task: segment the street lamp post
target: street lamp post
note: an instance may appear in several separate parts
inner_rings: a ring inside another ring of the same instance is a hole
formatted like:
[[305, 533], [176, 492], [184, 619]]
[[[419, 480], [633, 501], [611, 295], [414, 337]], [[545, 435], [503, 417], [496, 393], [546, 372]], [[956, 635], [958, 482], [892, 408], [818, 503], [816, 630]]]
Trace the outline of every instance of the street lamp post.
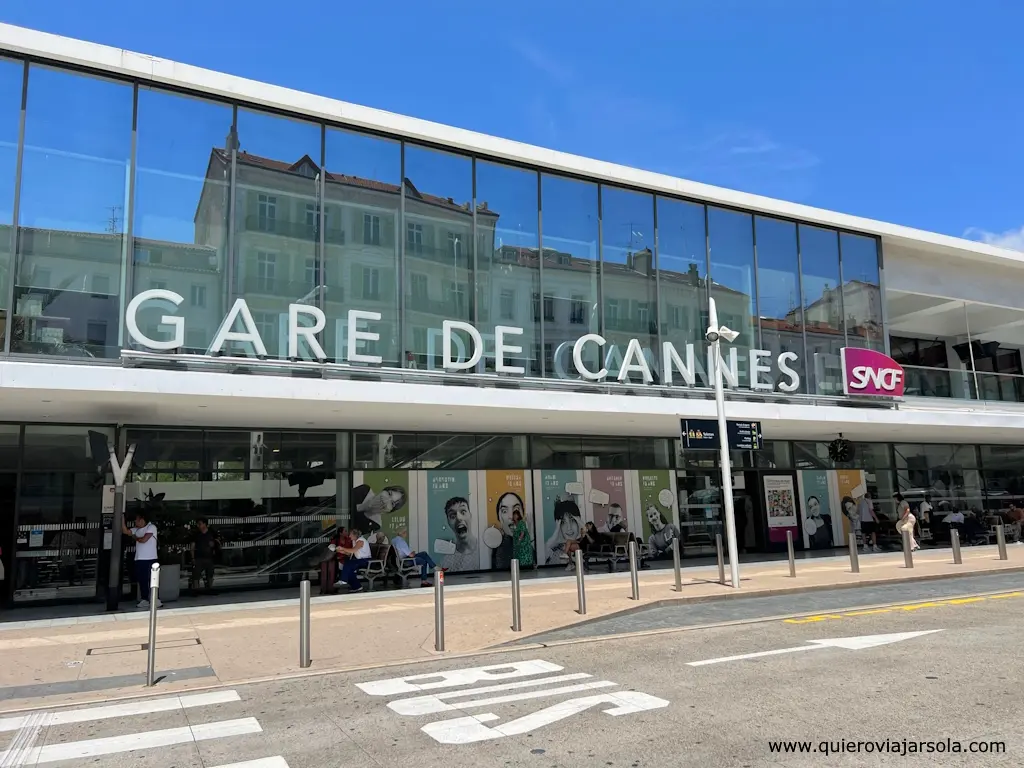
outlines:
[[714, 384], [720, 448], [721, 486], [732, 588], [739, 588], [740, 584], [736, 530], [732, 484], [730, 455], [722, 374], [722, 363], [721, 340], [732, 342], [738, 337], [739, 333], [724, 326], [719, 326], [715, 298], [709, 298], [709, 326], [706, 333], [706, 338], [713, 350], [714, 368]]

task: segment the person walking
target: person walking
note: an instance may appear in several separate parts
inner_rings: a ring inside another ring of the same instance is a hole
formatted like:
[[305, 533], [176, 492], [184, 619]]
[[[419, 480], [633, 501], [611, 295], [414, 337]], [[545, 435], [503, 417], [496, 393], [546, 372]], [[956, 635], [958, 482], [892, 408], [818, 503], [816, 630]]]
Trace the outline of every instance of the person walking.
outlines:
[[[148, 520], [147, 513], [141, 509], [135, 516], [135, 526], [130, 528], [122, 521], [123, 534], [131, 536], [135, 542], [135, 574], [140, 596], [139, 608], [148, 608], [150, 604], [150, 581], [152, 565], [158, 561], [157, 528]], [[156, 604], [159, 608], [163, 604], [157, 598]]]
[[518, 510], [513, 513], [513, 530], [512, 534], [513, 542], [513, 558], [518, 560], [521, 567], [531, 567], [534, 562], [534, 545], [527, 524]]
[[897, 493], [894, 497], [897, 503], [897, 510], [898, 518], [897, 529], [901, 535], [909, 533], [911, 544], [911, 551], [917, 551], [920, 547], [915, 537], [916, 518], [911, 511], [909, 504], [901, 494]]
[[[869, 492], [865, 490], [857, 505], [857, 515], [859, 519], [863, 542], [864, 551], [882, 552], [877, 542], [878, 521]], [[870, 551], [868, 542], [870, 538]]]

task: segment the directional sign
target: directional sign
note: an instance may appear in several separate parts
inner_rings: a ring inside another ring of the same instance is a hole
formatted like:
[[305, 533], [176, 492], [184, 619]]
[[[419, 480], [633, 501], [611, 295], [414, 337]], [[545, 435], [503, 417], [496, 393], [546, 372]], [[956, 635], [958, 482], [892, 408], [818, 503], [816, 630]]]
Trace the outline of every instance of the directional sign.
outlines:
[[[685, 448], [692, 450], [717, 450], [720, 446], [719, 428], [717, 420], [685, 419], [681, 421], [681, 431]], [[727, 421], [728, 444], [732, 450], [760, 450], [763, 446], [763, 437], [760, 422], [742, 421]]]
[[929, 630], [908, 632], [862, 636], [808, 641], [806, 645], [710, 659], [701, 661], [689, 662], [688, 666], [704, 666], [728, 662], [808, 651], [831, 647], [842, 648], [850, 650], [861, 650], [898, 642], [933, 633], [943, 630]]

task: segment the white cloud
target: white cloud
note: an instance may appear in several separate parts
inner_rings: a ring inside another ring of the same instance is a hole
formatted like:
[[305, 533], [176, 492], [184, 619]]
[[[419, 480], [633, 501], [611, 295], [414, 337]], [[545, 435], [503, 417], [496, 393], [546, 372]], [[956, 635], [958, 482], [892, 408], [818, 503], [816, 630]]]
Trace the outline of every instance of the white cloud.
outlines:
[[997, 247], [1013, 250], [1024, 251], [1024, 225], [1017, 229], [1012, 229], [1001, 233], [997, 233], [974, 227], [968, 228], [964, 233], [964, 237], [970, 239], [978, 241]]

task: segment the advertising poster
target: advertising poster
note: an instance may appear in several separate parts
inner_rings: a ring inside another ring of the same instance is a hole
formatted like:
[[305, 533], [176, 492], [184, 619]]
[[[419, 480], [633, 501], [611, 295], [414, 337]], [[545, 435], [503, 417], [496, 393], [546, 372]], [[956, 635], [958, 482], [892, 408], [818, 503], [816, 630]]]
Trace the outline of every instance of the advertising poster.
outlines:
[[764, 475], [763, 481], [768, 524], [769, 540], [775, 542], [786, 541], [786, 529], [792, 529], [795, 535], [797, 526], [797, 513], [793, 477], [789, 475]]
[[843, 528], [841, 520], [833, 515], [831, 494], [829, 486], [829, 470], [803, 470], [798, 473], [798, 483], [800, 491], [803, 538], [804, 549], [824, 549], [842, 545]]
[[[487, 470], [485, 474], [486, 516], [488, 527], [483, 536], [485, 561], [481, 567], [509, 571], [512, 559], [518, 557], [521, 567], [533, 566], [535, 562], [535, 553], [533, 512], [529, 505], [526, 483], [527, 470]], [[516, 512], [525, 523], [529, 535], [517, 546], [514, 537], [514, 519]]]
[[588, 501], [590, 508], [590, 519], [595, 525], [598, 531], [608, 533], [626, 532], [628, 528], [628, 511], [625, 470], [592, 470], [589, 472], [590, 486]]
[[455, 572], [478, 570], [482, 567], [479, 538], [469, 471], [452, 471], [426, 471], [426, 511], [428, 523], [428, 550], [439, 567]]
[[351, 526], [359, 529], [364, 536], [368, 536], [379, 531], [390, 539], [400, 531], [408, 528], [410, 519], [410, 495], [409, 472], [404, 470], [373, 470], [353, 473], [352, 507], [353, 511]]
[[678, 537], [678, 529], [674, 521], [677, 519], [674, 508], [676, 501], [670, 470], [638, 470], [639, 495], [641, 508], [643, 537], [649, 548], [649, 557], [654, 558], [671, 556], [671, 542]]
[[858, 500], [863, 497], [867, 490], [865, 474], [862, 470], [835, 470], [837, 493], [840, 500], [840, 511], [843, 529], [843, 541], [847, 539], [850, 532], [859, 528], [859, 523], [853, 522], [856, 514]]
[[566, 540], [579, 539], [582, 528], [582, 508], [584, 493], [584, 486], [581, 480], [581, 473], [574, 470], [544, 470], [536, 473], [540, 476], [540, 501], [542, 514], [544, 542], [541, 551], [541, 564], [556, 564], [567, 562], [562, 556]]

